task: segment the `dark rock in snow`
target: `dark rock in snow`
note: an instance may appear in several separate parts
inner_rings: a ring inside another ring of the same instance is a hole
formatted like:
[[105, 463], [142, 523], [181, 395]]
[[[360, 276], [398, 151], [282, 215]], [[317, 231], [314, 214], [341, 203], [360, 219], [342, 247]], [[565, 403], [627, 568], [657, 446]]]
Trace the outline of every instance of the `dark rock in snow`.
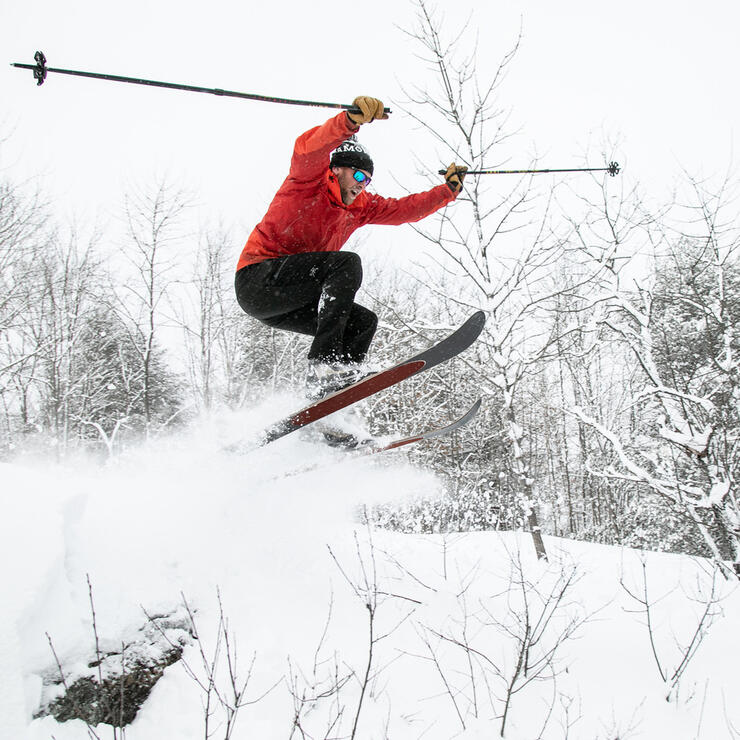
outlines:
[[40, 709], [35, 713], [34, 718], [50, 715], [60, 722], [79, 719], [92, 726], [103, 723], [116, 727], [124, 727], [132, 722], [166, 668], [180, 660], [184, 647], [193, 641], [192, 625], [187, 616], [177, 612], [171, 615], [157, 615], [139, 629], [135, 638], [127, 642], [122, 641], [119, 649], [101, 649], [89, 659], [85, 669], [68, 671], [62, 665], [63, 678], [58, 668], [49, 671], [43, 678], [43, 695]]

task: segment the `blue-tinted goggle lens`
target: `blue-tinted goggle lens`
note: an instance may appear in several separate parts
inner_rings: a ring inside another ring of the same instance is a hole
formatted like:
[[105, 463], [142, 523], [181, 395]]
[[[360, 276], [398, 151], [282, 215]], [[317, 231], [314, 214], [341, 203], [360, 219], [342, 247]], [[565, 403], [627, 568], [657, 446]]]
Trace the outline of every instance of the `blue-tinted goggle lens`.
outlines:
[[371, 177], [367, 176], [365, 173], [360, 170], [355, 169], [353, 176], [355, 180], [359, 183], [365, 183], [367, 186], [371, 181]]

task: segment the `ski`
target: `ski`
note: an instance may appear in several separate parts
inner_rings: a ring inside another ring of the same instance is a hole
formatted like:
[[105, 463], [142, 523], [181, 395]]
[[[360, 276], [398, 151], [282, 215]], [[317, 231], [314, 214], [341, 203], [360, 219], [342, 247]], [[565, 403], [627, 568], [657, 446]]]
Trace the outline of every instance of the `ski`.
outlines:
[[371, 396], [408, 378], [430, 369], [456, 356], [472, 345], [482, 331], [485, 321], [485, 315], [481, 310], [471, 316], [455, 331], [449, 336], [420, 353], [390, 368], [371, 375], [330, 395], [273, 424], [262, 433], [260, 447], [268, 444], [333, 413]]
[[373, 454], [387, 451], [411, 444], [427, 440], [434, 439], [446, 436], [468, 424], [477, 414], [481, 405], [481, 399], [478, 399], [468, 411], [461, 417], [448, 425], [434, 428], [423, 433], [387, 442], [372, 443], [356, 448], [356, 452], [360, 454]]
[[[481, 399], [478, 399], [464, 415], [446, 426], [436, 427], [423, 433], [408, 437], [388, 441], [378, 440], [357, 446], [344, 448], [341, 460], [346, 461], [396, 449], [410, 444], [427, 440], [437, 439], [450, 434], [468, 424], [477, 414], [481, 405]], [[290, 471], [281, 473], [278, 477], [283, 478], [306, 474], [327, 466], [329, 464], [336, 464], [336, 459], [331, 463], [323, 462], [313, 462]]]

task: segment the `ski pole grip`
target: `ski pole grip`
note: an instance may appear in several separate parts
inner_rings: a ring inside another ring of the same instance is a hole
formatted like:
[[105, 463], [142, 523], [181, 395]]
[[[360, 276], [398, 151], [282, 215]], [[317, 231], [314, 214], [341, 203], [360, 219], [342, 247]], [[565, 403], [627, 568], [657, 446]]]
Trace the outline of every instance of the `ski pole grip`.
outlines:
[[[347, 113], [354, 114], [362, 115], [362, 111], [357, 107], [348, 105], [349, 106], [342, 106], [346, 111]], [[384, 107], [384, 114], [390, 115], [392, 112], [391, 108]]]

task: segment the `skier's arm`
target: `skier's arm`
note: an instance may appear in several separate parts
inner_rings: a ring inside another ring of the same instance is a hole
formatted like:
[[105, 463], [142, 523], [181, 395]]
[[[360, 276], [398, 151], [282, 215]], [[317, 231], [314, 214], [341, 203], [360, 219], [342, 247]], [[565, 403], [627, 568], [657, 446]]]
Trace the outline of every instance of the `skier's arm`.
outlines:
[[443, 184], [435, 187], [428, 191], [411, 195], [397, 199], [368, 194], [370, 202], [365, 223], [391, 225], [398, 225], [418, 221], [435, 212], [455, 199], [458, 194], [452, 192], [447, 185]]
[[300, 180], [308, 180], [321, 175], [325, 171], [331, 151], [359, 130], [361, 125], [377, 119], [387, 119], [388, 115], [381, 100], [367, 96], [357, 96], [352, 103], [360, 111], [355, 113], [347, 111], [337, 114], [322, 125], [309, 130], [300, 136], [296, 142], [291, 165], [290, 176]]
[[462, 189], [462, 183], [468, 168], [451, 163], [447, 169], [445, 175], [445, 185], [440, 185], [426, 192], [412, 195], [399, 199], [390, 199], [369, 195], [371, 204], [369, 208], [366, 223], [396, 225], [420, 220], [434, 212], [456, 198]]
[[296, 140], [290, 168], [290, 176], [298, 180], [308, 180], [321, 176], [327, 169], [330, 152], [359, 130], [359, 126], [351, 121], [346, 113], [342, 111], [321, 125], [308, 130]]

